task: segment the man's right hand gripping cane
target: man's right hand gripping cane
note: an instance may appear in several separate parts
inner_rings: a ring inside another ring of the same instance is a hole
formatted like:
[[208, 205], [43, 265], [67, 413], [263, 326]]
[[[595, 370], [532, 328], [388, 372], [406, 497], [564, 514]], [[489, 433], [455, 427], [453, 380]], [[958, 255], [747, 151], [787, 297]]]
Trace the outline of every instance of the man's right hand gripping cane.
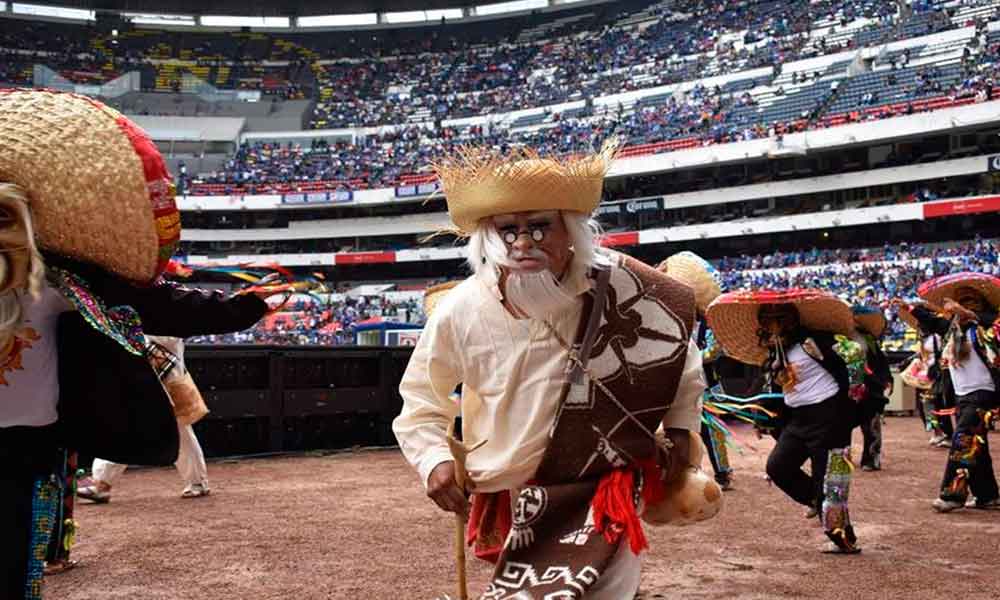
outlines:
[[[469, 503], [465, 493], [457, 484], [455, 461], [447, 461], [441, 463], [434, 468], [428, 477], [427, 494], [442, 510], [458, 514], [464, 518], [468, 518]], [[472, 481], [466, 480], [466, 490], [470, 492], [475, 488]]]

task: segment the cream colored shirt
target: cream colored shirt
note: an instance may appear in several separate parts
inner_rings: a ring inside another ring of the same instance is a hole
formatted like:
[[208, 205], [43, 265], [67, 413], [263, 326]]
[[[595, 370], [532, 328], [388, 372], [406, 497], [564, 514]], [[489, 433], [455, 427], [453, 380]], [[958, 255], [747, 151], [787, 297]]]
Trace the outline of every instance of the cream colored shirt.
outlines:
[[[486, 444], [468, 456], [467, 469], [479, 492], [492, 492], [520, 487], [533, 477], [545, 451], [558, 407], [568, 361], [568, 354], [542, 320], [516, 319], [503, 307], [499, 290], [472, 276], [451, 291], [436, 307], [416, 346], [399, 388], [404, 401], [401, 415], [394, 420], [393, 429], [405, 457], [415, 467], [425, 485], [432, 470], [442, 462], [452, 459], [445, 439], [448, 426], [461, 411], [464, 439], [469, 446], [486, 439]], [[700, 353], [694, 342], [689, 342], [683, 373], [674, 401], [664, 419], [664, 426], [698, 432], [700, 424], [701, 396], [705, 388]], [[564, 340], [574, 340], [583, 305], [581, 296], [572, 308], [548, 320]], [[563, 284], [580, 295], [590, 287], [590, 279], [576, 275]], [[449, 397], [460, 382], [463, 386], [460, 404]]]

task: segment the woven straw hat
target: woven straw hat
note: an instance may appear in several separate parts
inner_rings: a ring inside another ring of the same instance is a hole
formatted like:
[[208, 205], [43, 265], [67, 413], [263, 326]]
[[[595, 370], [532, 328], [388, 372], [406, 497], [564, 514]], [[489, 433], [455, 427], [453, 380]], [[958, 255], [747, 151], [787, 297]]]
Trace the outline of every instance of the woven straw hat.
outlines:
[[43, 90], [20, 90], [0, 89], [0, 181], [17, 185], [28, 197], [37, 243], [44, 250], [97, 265], [136, 283], [151, 283], [162, 271], [180, 239], [180, 223], [172, 184], [161, 156], [148, 136], [132, 122], [99, 102], [80, 95]]
[[721, 275], [715, 267], [695, 253], [688, 251], [683, 251], [669, 257], [658, 265], [658, 270], [687, 285], [694, 291], [696, 304], [699, 313], [704, 314], [708, 307], [723, 291]]
[[425, 291], [423, 302], [424, 312], [428, 319], [436, 307], [451, 289], [463, 282], [458, 280], [436, 285], [428, 288]]
[[[919, 332], [921, 328], [919, 322], [913, 314], [912, 311], [907, 308], [900, 308], [897, 314], [900, 320], [901, 320], [914, 330]], [[918, 301], [921, 305], [923, 303]]]
[[981, 273], [967, 272], [961, 272], [939, 277], [924, 283], [918, 289], [918, 295], [930, 303], [940, 307], [944, 304], [945, 297], [956, 300], [955, 295], [959, 288], [971, 288], [981, 293], [992, 307], [1000, 309], [1000, 278]]
[[880, 338], [883, 334], [888, 324], [888, 322], [882, 311], [875, 307], [856, 305], [852, 307], [855, 324], [862, 330], [871, 334], [876, 338]]
[[502, 214], [549, 210], [560, 210], [591, 214], [599, 204], [605, 176], [619, 145], [614, 140], [605, 144], [600, 153], [565, 159], [543, 158], [531, 149], [517, 149], [507, 156], [485, 148], [465, 147], [433, 166], [442, 184], [451, 219], [460, 231], [467, 234], [473, 232], [481, 219]]
[[757, 333], [759, 328], [758, 313], [761, 306], [785, 304], [794, 306], [798, 312], [801, 325], [806, 328], [821, 331], [849, 334], [854, 327], [853, 313], [847, 303], [830, 293], [813, 289], [789, 289], [781, 290], [742, 291], [723, 294], [710, 304], [706, 313], [708, 323], [727, 355], [747, 364], [761, 365], [767, 358], [768, 350], [759, 344]]

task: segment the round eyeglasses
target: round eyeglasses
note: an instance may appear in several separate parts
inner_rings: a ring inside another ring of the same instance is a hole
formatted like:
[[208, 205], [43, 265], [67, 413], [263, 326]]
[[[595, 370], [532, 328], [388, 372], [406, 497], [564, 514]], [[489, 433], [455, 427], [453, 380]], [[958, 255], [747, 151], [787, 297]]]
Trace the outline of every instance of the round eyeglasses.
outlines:
[[545, 228], [533, 227], [526, 230], [517, 231], [509, 230], [502, 233], [502, 238], [507, 245], [512, 245], [523, 235], [528, 234], [531, 240], [537, 243], [541, 242], [546, 238]]

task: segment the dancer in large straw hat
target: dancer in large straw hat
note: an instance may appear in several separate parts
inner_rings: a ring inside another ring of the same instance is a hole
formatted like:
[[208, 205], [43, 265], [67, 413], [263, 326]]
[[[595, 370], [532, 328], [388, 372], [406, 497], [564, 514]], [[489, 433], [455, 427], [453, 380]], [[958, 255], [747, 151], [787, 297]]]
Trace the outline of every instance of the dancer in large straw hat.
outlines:
[[865, 395], [859, 404], [858, 417], [863, 440], [863, 451], [861, 461], [862, 470], [875, 471], [882, 469], [882, 421], [885, 408], [892, 392], [893, 380], [889, 363], [881, 347], [881, 339], [889, 323], [879, 307], [856, 305], [852, 309], [854, 314], [855, 332], [852, 338], [866, 350], [866, 366], [864, 379]]
[[944, 343], [940, 365], [948, 370], [946, 395], [953, 393], [957, 410], [957, 420], [939, 496], [931, 505], [939, 512], [949, 512], [967, 506], [978, 508], [1000, 508], [1000, 493], [990, 457], [988, 441], [989, 426], [1000, 408], [1000, 321], [997, 316], [1000, 305], [1000, 279], [986, 274], [963, 272], [940, 277], [924, 283], [917, 292], [929, 305], [910, 307], [900, 302], [895, 303], [911, 312], [925, 330], [941, 335]]
[[683, 251], [667, 258], [657, 268], [692, 288], [694, 293], [697, 312], [696, 331], [695, 339], [701, 350], [707, 387], [704, 405], [700, 434], [715, 475], [716, 480], [725, 491], [731, 489], [733, 480], [733, 469], [730, 463], [727, 448], [727, 433], [716, 416], [709, 411], [707, 407], [711, 401], [711, 389], [717, 384], [719, 379], [715, 372], [715, 363], [722, 356], [721, 348], [715, 341], [714, 335], [705, 323], [705, 310], [723, 292], [721, 275], [712, 265], [699, 256], [689, 251]]
[[179, 239], [180, 226], [171, 183], [160, 154], [145, 133], [118, 113], [87, 97], [46, 91], [0, 90], [0, 349], [0, 499], [0, 596], [7, 598], [40, 598], [43, 560], [57, 514], [63, 480], [58, 475], [67, 448], [135, 464], [171, 464], [177, 456], [177, 431], [170, 403], [146, 357], [144, 332], [182, 337], [247, 328], [265, 314], [268, 304], [252, 294], [231, 298], [159, 283], [157, 278]]
[[948, 407], [945, 395], [946, 388], [950, 389], [947, 370], [941, 368], [941, 352], [943, 345], [941, 335], [926, 331], [913, 314], [912, 308], [922, 302], [911, 304], [897, 299], [892, 305], [898, 310], [898, 317], [917, 332], [919, 343], [917, 351], [900, 373], [903, 383], [915, 388], [917, 395], [917, 408], [926, 431], [931, 433], [929, 445], [940, 448], [950, 448], [954, 432], [951, 414], [946, 414]]
[[[644, 518], [651, 519], [672, 481], [687, 474], [692, 431], [697, 431], [703, 382], [700, 354], [690, 337], [696, 307], [689, 288], [633, 259], [597, 248], [593, 216], [613, 150], [607, 146], [602, 153], [563, 161], [541, 158], [528, 151], [503, 156], [472, 148], [438, 166], [452, 220], [468, 238], [468, 261], [474, 274], [446, 294], [430, 316], [400, 384], [404, 410], [392, 425], [404, 454], [418, 472], [430, 498], [444, 511], [468, 514], [471, 506], [458, 484], [446, 433], [456, 414], [461, 411], [463, 444], [477, 448], [465, 461], [470, 489], [474, 491], [468, 533], [476, 554], [499, 562], [484, 598], [547, 597], [632, 598], [640, 581], [640, 553], [647, 545], [640, 518], [640, 504], [648, 505]], [[717, 508], [722, 494], [715, 483], [704, 477], [686, 516], [692, 517], [707, 504]], [[448, 398], [459, 382], [463, 385], [459, 404]]]
[[[838, 298], [823, 291], [793, 289], [727, 293], [715, 300], [707, 311], [708, 322], [727, 355], [747, 363], [762, 366], [770, 382], [784, 393], [780, 432], [777, 443], [767, 461], [767, 472], [772, 481], [795, 501], [809, 508], [808, 516], [819, 515], [826, 534], [833, 543], [830, 553], [855, 553], [860, 551], [848, 512], [848, 495], [853, 467], [850, 460], [850, 438], [857, 416], [857, 402], [863, 397], [864, 349], [848, 337], [854, 328], [851, 307]], [[800, 468], [811, 459], [811, 476]]]

